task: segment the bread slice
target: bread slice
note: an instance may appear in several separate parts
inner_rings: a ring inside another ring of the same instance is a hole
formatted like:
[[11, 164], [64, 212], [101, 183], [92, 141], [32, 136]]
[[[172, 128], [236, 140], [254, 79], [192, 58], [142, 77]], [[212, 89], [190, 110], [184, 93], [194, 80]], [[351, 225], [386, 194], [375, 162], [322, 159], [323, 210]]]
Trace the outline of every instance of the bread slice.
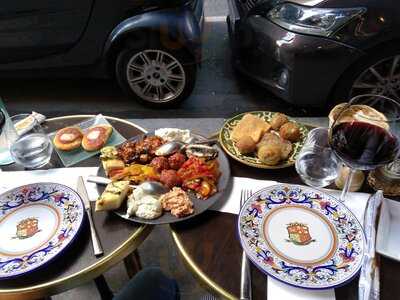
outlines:
[[108, 184], [102, 194], [96, 202], [95, 210], [97, 211], [114, 210], [119, 208], [126, 197], [129, 190], [129, 181], [117, 181]]
[[109, 176], [110, 172], [114, 170], [124, 169], [125, 165], [123, 161], [119, 159], [110, 159], [106, 160], [102, 160], [103, 169], [104, 169], [107, 176]]
[[53, 142], [55, 147], [60, 150], [66, 151], [70, 151], [79, 148], [81, 144], [83, 138], [83, 134], [80, 128], [78, 127], [66, 127], [57, 131], [54, 137]]
[[232, 140], [236, 142], [245, 136], [250, 136], [257, 144], [265, 132], [269, 131], [271, 127], [269, 123], [258, 117], [252, 114], [245, 114], [243, 117], [235, 127], [232, 132], [231, 136]]
[[82, 141], [82, 147], [87, 151], [96, 151], [100, 149], [106, 144], [112, 133], [112, 126], [108, 125], [97, 125], [88, 129], [88, 130], [84, 135]]

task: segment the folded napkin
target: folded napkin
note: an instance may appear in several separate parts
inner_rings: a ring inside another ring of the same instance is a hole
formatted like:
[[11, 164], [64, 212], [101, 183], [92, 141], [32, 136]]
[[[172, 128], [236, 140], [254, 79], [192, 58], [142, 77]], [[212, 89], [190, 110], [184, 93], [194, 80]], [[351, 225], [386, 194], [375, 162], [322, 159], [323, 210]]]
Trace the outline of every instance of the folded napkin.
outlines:
[[[322, 290], [307, 290], [293, 287], [278, 281], [269, 276], [267, 277], [268, 295], [267, 299], [272, 300], [282, 299], [289, 300], [334, 300], [335, 296], [334, 289]], [[258, 180], [241, 177], [233, 177], [231, 190], [224, 202], [217, 203], [210, 209], [217, 211], [228, 213], [238, 214], [240, 209], [240, 198], [242, 189], [249, 189], [254, 192], [262, 188], [270, 186], [279, 183], [274, 181]], [[349, 193], [345, 204], [354, 214], [357, 217], [361, 224], [363, 224], [363, 217], [367, 202], [370, 194], [364, 193]], [[337, 198], [339, 198], [341, 191], [334, 190], [322, 189], [323, 191], [332, 195]]]
[[247, 189], [253, 191], [253, 192], [269, 186], [277, 184], [277, 181], [258, 180], [249, 178], [239, 177], [233, 177], [230, 183], [232, 188], [230, 190], [229, 194], [226, 194], [225, 201], [222, 201], [222, 199], [210, 208], [211, 210], [228, 213], [238, 214], [240, 210], [240, 205], [241, 189]]
[[96, 175], [98, 167], [80, 167], [78, 168], [63, 168], [44, 170], [22, 171], [11, 171], [1, 172], [0, 179], [0, 193], [4, 192], [19, 186], [32, 183], [45, 182], [51, 182], [63, 184], [75, 190], [77, 189], [78, 176], [83, 176], [86, 184], [86, 188], [90, 199], [93, 200], [97, 199], [98, 195], [96, 184], [86, 183], [86, 177], [90, 175]]

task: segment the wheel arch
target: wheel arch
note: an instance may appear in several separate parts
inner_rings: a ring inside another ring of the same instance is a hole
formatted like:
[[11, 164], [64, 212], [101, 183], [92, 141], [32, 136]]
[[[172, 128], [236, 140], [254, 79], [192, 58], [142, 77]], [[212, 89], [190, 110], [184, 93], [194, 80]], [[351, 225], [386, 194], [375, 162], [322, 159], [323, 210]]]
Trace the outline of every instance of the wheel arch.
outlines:
[[328, 106], [335, 104], [335, 94], [337, 91], [339, 85], [350, 78], [347, 78], [353, 73], [355, 72], [351, 70], [355, 70], [358, 67], [364, 62], [368, 59], [372, 57], [383, 53], [387, 53], [398, 50], [400, 54], [400, 37], [392, 40], [382, 42], [373, 46], [369, 48], [363, 49], [364, 55], [361, 56], [348, 66], [335, 82], [329, 94], [326, 104]]
[[[155, 11], [146, 13], [126, 19], [116, 26], [109, 35], [103, 49], [103, 57], [106, 61], [107, 69], [110, 75], [114, 75], [114, 65], [119, 52], [125, 47], [140, 48], [147, 46], [156, 45], [160, 44], [167, 49], [184, 51], [192, 57], [194, 61], [197, 59], [197, 44], [200, 33], [193, 30], [196, 26], [187, 25], [195, 21], [190, 14], [173, 11]], [[189, 19], [189, 23], [186, 20]]]

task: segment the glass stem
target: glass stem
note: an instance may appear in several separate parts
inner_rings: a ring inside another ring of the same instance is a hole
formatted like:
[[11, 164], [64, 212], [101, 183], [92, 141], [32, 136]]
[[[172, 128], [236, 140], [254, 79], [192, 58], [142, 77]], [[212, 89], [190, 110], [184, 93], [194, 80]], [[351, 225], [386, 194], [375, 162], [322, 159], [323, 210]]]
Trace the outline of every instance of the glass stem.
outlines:
[[344, 187], [343, 187], [341, 195], [339, 200], [343, 202], [345, 201], [347, 195], [352, 182], [353, 176], [355, 171], [351, 168], [349, 168], [349, 173], [346, 179], [346, 181]]

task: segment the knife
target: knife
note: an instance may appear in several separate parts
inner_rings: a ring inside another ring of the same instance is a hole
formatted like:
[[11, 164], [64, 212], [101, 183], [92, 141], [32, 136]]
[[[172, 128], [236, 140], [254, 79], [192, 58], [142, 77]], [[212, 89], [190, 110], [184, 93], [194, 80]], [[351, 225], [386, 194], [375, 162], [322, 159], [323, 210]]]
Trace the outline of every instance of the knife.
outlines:
[[88, 218], [90, 227], [91, 237], [94, 254], [96, 256], [98, 256], [103, 254], [103, 250], [98, 237], [96, 231], [92, 217], [91, 211], [90, 200], [88, 196], [84, 181], [82, 176], [79, 176], [78, 180], [77, 189], [78, 193], [81, 197], [84, 203], [85, 208]]
[[244, 251], [243, 251], [242, 255], [241, 274], [240, 298], [240, 300], [250, 300], [252, 299], [251, 290], [251, 277], [249, 261]]
[[376, 236], [376, 229], [377, 219], [379, 216], [379, 208], [383, 199], [383, 193], [379, 190], [368, 199], [367, 205], [364, 217], [364, 230], [366, 237], [365, 251], [360, 272], [359, 287], [359, 300], [379, 300], [379, 261], [375, 252]]

